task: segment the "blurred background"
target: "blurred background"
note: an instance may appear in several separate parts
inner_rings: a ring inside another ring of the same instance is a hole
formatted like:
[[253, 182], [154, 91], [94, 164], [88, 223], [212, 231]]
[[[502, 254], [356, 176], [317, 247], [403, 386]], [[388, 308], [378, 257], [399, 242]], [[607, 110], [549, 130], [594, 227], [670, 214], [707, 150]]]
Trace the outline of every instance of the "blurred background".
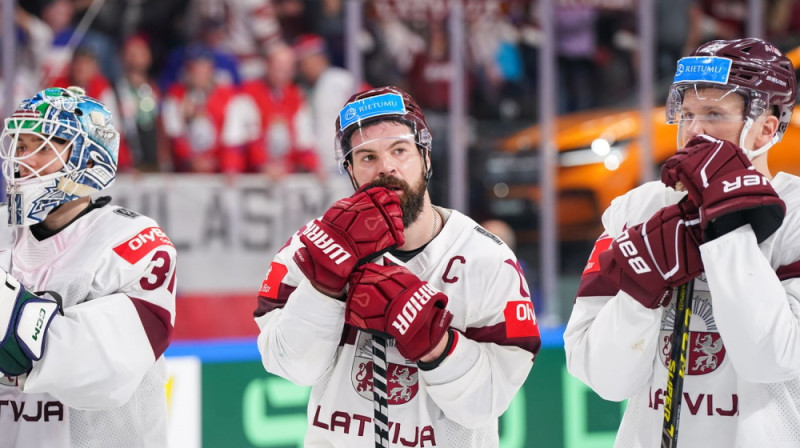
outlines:
[[[172, 373], [169, 382], [173, 447], [225, 446], [302, 447], [307, 391], [264, 373], [255, 348], [254, 300], [271, 258], [295, 230], [353, 189], [334, 164], [334, 119], [351, 93], [372, 86], [394, 84], [408, 91], [424, 109], [433, 135], [433, 201], [471, 215], [513, 247], [525, 267], [545, 342], [530, 379], [501, 421], [502, 446], [610, 447], [623, 405], [600, 400], [565, 373], [561, 337], [588, 254], [601, 229], [600, 216], [612, 199], [640, 183], [657, 178], [660, 165], [675, 149], [675, 128], [664, 123], [664, 103], [677, 60], [707, 40], [756, 36], [768, 39], [800, 66], [800, 2], [791, 0], [4, 0], [0, 12], [1, 54], [0, 104], [6, 117], [20, 100], [45, 87], [77, 85], [109, 106], [122, 133], [118, 180], [110, 193], [116, 202], [156, 218], [173, 240], [180, 253], [178, 305], [173, 343], [168, 352]], [[773, 171], [800, 173], [800, 116], [796, 113], [783, 142], [769, 152]]]

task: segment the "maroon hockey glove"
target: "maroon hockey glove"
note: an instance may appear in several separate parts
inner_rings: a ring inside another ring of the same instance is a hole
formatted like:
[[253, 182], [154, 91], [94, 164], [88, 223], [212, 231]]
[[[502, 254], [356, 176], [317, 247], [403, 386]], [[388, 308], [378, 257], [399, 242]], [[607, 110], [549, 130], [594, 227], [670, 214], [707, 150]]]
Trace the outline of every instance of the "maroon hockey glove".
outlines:
[[671, 299], [672, 287], [688, 282], [704, 271], [699, 250], [700, 234], [698, 212], [697, 207], [686, 198], [677, 204], [665, 207], [660, 210], [644, 224], [640, 224], [626, 230], [616, 238], [609, 249], [600, 254], [599, 260], [602, 273], [621, 290], [626, 292], [646, 307], [653, 309], [668, 305]]
[[688, 191], [690, 198], [701, 205], [701, 225], [707, 242], [746, 224], [751, 224], [759, 243], [767, 238], [779, 228], [785, 215], [785, 205], [767, 179], [755, 169], [741, 149], [732, 143], [701, 135], [692, 139], [687, 146], [668, 159], [662, 169], [662, 182], [673, 188], [680, 181]]
[[434, 349], [446, 333], [453, 318], [452, 314], [445, 309], [448, 299], [446, 295], [435, 289], [402, 266], [383, 266], [372, 263], [368, 263], [356, 269], [351, 277], [345, 313], [345, 322], [355, 327], [372, 332], [389, 335], [396, 340], [396, 347], [405, 358], [415, 362]]
[[321, 291], [333, 296], [341, 294], [354, 268], [391, 249], [404, 244], [402, 214], [399, 196], [385, 188], [365, 186], [358, 190], [353, 196], [338, 201], [319, 219], [310, 224], [300, 235], [300, 239], [304, 246], [297, 250], [293, 258], [298, 266], [315, 287]]

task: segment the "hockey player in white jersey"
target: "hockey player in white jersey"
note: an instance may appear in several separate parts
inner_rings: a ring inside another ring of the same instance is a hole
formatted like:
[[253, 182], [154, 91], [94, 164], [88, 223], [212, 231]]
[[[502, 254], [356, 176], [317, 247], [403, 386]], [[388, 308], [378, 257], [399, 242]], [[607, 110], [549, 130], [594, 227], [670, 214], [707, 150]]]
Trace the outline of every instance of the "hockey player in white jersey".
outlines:
[[603, 216], [605, 233], [599, 238], [584, 271], [575, 304], [564, 335], [568, 371], [609, 401], [629, 400], [616, 439], [615, 448], [660, 446], [667, 396], [667, 376], [673, 324], [676, 313], [673, 291], [680, 285], [694, 280], [687, 350], [688, 355], [679, 418], [678, 446], [711, 448], [800, 447], [800, 231], [800, 178], [788, 173], [771, 173], [766, 160], [769, 148], [781, 139], [791, 117], [796, 95], [795, 71], [790, 61], [776, 48], [759, 38], [707, 42], [679, 61], [667, 106], [667, 121], [678, 124], [677, 153], [665, 162], [661, 181], [647, 183], [614, 200]]
[[[499, 239], [459, 212], [432, 205], [426, 186], [431, 173], [430, 156], [431, 135], [420, 108], [408, 94], [394, 87], [382, 87], [355, 94], [344, 106], [337, 121], [337, 158], [347, 171], [357, 191], [353, 196], [338, 201], [323, 215], [296, 232], [272, 261], [260, 291], [256, 320], [260, 328], [258, 345], [266, 370], [300, 385], [312, 385], [305, 447], [376, 447], [373, 417], [373, 379], [384, 371], [388, 384], [388, 433], [383, 442], [390, 447], [498, 447], [498, 417], [503, 414], [527, 377], [541, 342], [528, 286], [514, 253]], [[386, 367], [373, 365], [372, 334], [389, 337]]]
[[156, 221], [110, 203], [110, 197], [90, 197], [111, 185], [116, 173], [119, 138], [107, 109], [78, 88], [49, 88], [22, 102], [5, 124], [0, 155], [7, 187], [9, 231], [0, 255], [0, 332], [3, 336], [0, 345], [0, 384], [0, 446], [21, 448], [40, 447], [167, 447], [164, 353], [174, 324], [176, 250]]

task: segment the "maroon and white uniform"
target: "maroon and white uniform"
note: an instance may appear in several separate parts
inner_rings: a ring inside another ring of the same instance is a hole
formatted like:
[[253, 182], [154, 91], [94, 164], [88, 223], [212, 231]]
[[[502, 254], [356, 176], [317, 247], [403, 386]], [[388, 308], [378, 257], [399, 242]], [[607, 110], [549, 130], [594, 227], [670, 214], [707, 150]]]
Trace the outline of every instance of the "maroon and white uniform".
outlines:
[[[782, 227], [759, 245], [750, 226], [746, 225], [700, 246], [705, 273], [695, 280], [686, 376], [684, 381], [679, 432], [680, 445], [709, 448], [754, 447], [788, 448], [800, 446], [800, 231], [800, 178], [780, 172], [771, 183], [786, 205], [787, 212]], [[662, 309], [648, 309], [624, 292], [618, 290], [601, 275], [597, 258], [624, 229], [645, 221], [662, 207], [675, 203], [684, 195], [658, 182], [649, 182], [614, 200], [603, 216], [605, 232], [597, 242], [583, 275], [575, 304], [564, 335], [568, 371], [588, 385], [603, 398], [614, 401], [629, 400], [615, 443], [616, 448], [660, 446], [663, 422], [664, 396], [676, 301]]]
[[[461, 213], [437, 207], [446, 220], [442, 232], [409, 261], [403, 263], [396, 252], [379, 257], [379, 263], [403, 265], [420, 278], [449, 297], [447, 309], [454, 314], [451, 326], [457, 333], [454, 348], [438, 367], [424, 372], [402, 357], [390, 339], [387, 354], [389, 437], [390, 446], [493, 447], [498, 446], [498, 418], [505, 410], [527, 377], [540, 346], [540, 338], [528, 286], [514, 253], [495, 236]], [[374, 447], [375, 441], [372, 420], [373, 413], [371, 336], [344, 323], [345, 303], [319, 293], [303, 275], [291, 257], [301, 244], [297, 233], [273, 260], [260, 292], [256, 321], [260, 328], [258, 344], [266, 370], [298, 384], [312, 386], [308, 411], [308, 429], [304, 447]]]
[[[6, 230], [13, 239], [11, 249], [0, 252], [0, 265], [31, 291], [56, 291], [63, 299], [63, 315], [55, 316], [47, 332], [44, 353], [27, 376], [3, 378], [0, 385], [0, 447], [95, 447], [134, 448], [167, 446], [166, 370], [163, 356], [174, 324], [176, 250], [154, 220], [117, 206], [108, 205], [108, 198], [100, 198], [88, 212], [54, 235], [39, 240], [32, 232], [33, 227], [19, 227]], [[4, 207], [0, 213], [5, 221]]]

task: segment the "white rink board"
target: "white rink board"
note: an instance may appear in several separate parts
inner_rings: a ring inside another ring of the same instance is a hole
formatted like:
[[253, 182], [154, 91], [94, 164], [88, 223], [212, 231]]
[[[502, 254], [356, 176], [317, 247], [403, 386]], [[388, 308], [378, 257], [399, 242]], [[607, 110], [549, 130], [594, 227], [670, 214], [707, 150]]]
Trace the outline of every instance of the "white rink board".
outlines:
[[290, 175], [276, 184], [259, 175], [239, 175], [232, 177], [222, 175], [162, 174], [119, 175], [114, 185], [102, 194], [113, 196], [112, 204], [121, 205], [156, 219], [178, 250], [178, 293], [205, 294], [255, 293], [259, 288], [273, 256], [293, 233], [312, 219], [323, 214], [332, 203], [353, 193], [349, 178], [343, 175], [334, 175], [324, 184], [312, 175]]
[[202, 444], [201, 409], [201, 359], [191, 356], [166, 358], [167, 365], [168, 427], [168, 447], [173, 448], [201, 448]]

